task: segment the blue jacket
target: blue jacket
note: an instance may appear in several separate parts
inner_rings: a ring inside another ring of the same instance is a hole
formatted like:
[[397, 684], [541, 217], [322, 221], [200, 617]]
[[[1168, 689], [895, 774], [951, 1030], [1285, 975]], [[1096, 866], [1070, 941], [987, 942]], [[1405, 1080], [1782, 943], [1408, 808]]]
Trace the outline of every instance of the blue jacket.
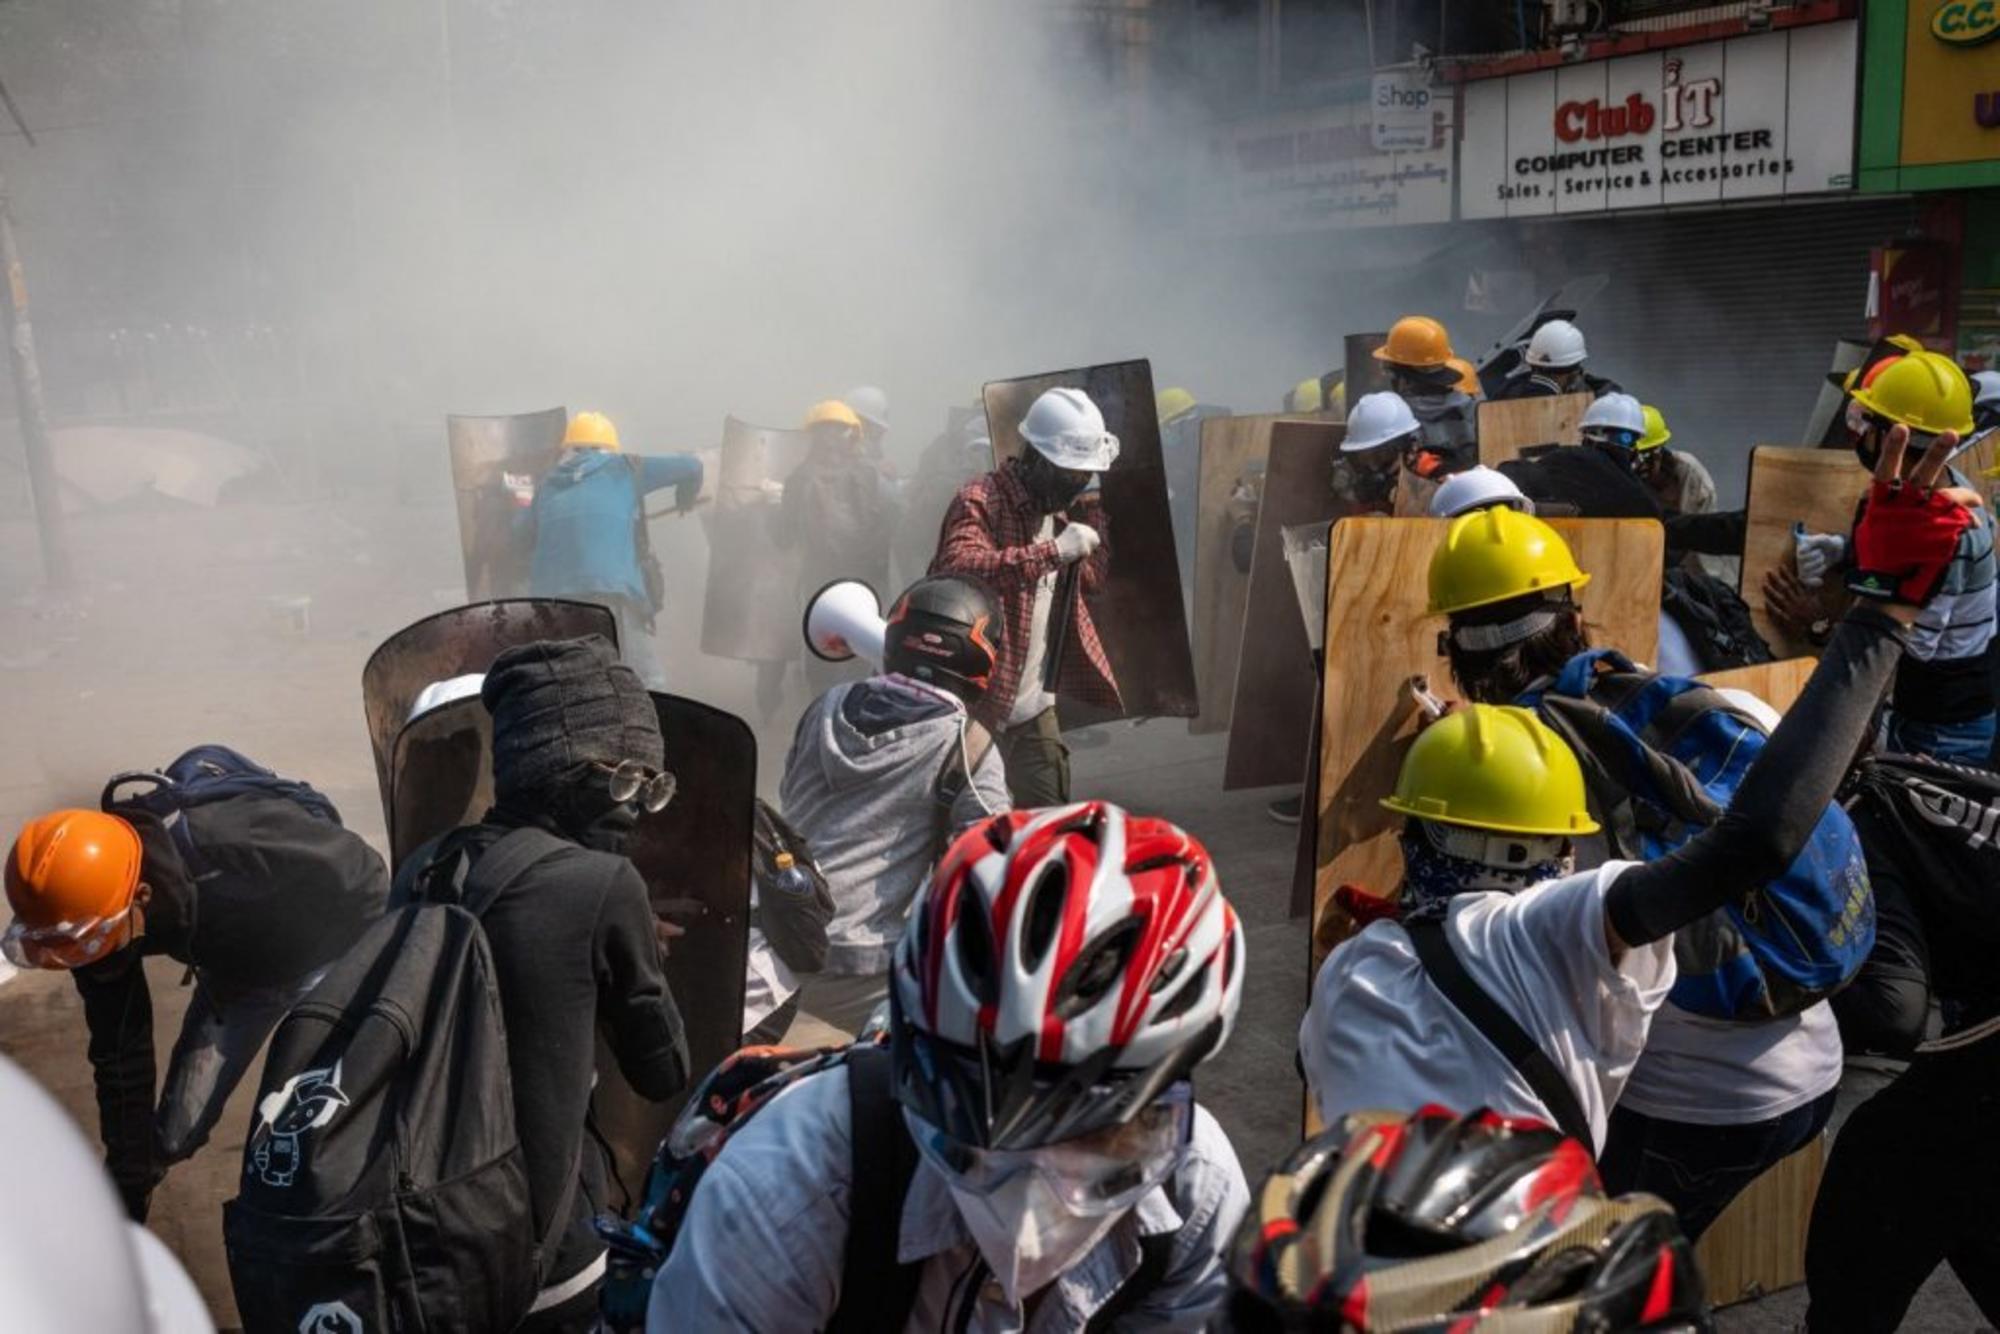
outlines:
[[704, 475], [701, 462], [691, 455], [631, 456], [587, 448], [570, 449], [538, 484], [530, 513], [536, 534], [530, 577], [531, 596], [557, 597], [602, 594], [622, 595], [644, 608], [649, 603], [632, 533], [646, 493], [670, 486], [679, 487], [679, 505], [690, 505]]

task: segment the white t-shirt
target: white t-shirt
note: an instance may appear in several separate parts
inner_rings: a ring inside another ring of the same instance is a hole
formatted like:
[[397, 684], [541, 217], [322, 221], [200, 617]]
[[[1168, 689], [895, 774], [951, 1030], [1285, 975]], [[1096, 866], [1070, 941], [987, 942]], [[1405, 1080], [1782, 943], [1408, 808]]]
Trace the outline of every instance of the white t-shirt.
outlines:
[[1622, 1104], [1650, 1117], [1701, 1125], [1741, 1125], [1777, 1117], [1813, 1101], [1838, 1085], [1843, 1069], [1843, 1048], [1832, 1008], [1824, 1000], [1796, 1015], [1768, 1022], [1740, 1023], [1697, 1016], [1668, 1003], [1655, 1017], [1644, 1052], [1622, 1095]]
[[[1649, 1024], [1676, 978], [1670, 937], [1627, 952], [1614, 967], [1605, 941], [1604, 894], [1617, 875], [1635, 863], [1614, 861], [1593, 870], [1542, 883], [1520, 893], [1474, 892], [1455, 897], [1446, 922], [1451, 941], [1470, 975], [1530, 1034], [1573, 1087], [1601, 1151], [1609, 1115], [1646, 1041]], [[1402, 926], [1380, 921], [1332, 951], [1320, 970], [1298, 1040], [1308, 1085], [1323, 1120], [1370, 1108], [1409, 1112], [1431, 1102], [1462, 1112], [1483, 1105], [1507, 1115], [1554, 1119], [1515, 1067], [1430, 983]]]
[[[1048, 642], [1048, 628], [1058, 573], [1052, 571], [1037, 581], [1031, 615], [1029, 636], [1017, 691], [1007, 723], [1011, 728], [1026, 722], [1055, 705], [1055, 695], [1043, 688]], [[1035, 536], [1037, 542], [1053, 539], [1054, 531], [1054, 516], [1044, 516]]]

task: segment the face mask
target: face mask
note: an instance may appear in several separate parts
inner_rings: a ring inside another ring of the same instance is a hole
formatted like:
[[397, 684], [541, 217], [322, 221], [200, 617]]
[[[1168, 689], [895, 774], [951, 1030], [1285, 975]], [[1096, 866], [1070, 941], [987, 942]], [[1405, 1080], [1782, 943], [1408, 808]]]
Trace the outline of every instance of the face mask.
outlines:
[[1010, 1305], [1018, 1307], [1029, 1296], [1045, 1287], [1089, 1253], [1124, 1214], [1085, 1216], [1072, 1212], [1038, 1174], [1028, 1173], [1017, 1177], [989, 1194], [977, 1195], [949, 1186], [951, 1198], [986, 1263], [1001, 1286]]
[[636, 803], [614, 801], [608, 792], [605, 777], [601, 772], [592, 771], [563, 788], [550, 803], [550, 813], [561, 830], [583, 846], [621, 856], [639, 819]]
[[1452, 855], [1438, 846], [1429, 827], [1419, 820], [1407, 821], [1398, 837], [1405, 863], [1401, 899], [1406, 914], [1436, 908], [1460, 893], [1489, 890], [1511, 893], [1569, 874], [1574, 858], [1558, 855], [1514, 868], [1503, 868]]
[[1058, 513], [1065, 509], [1094, 480], [1094, 475], [1061, 469], [1030, 446], [1021, 457], [1021, 473], [1023, 482], [1040, 507], [1047, 513]]

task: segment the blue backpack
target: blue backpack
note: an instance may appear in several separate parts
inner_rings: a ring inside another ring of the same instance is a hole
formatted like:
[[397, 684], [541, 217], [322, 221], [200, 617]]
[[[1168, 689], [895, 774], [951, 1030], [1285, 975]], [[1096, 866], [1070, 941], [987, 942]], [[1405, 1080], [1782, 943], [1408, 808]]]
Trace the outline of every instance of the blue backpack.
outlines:
[[[1680, 846], [1723, 813], [1767, 738], [1757, 722], [1703, 682], [1644, 671], [1613, 650], [1594, 650], [1574, 656], [1554, 679], [1521, 698], [1576, 751], [1613, 856], [1643, 861], [1657, 858]], [[1802, 852], [1784, 874], [1674, 934], [1678, 979], [1669, 996], [1672, 1003], [1692, 1013], [1727, 1020], [1758, 1021], [1795, 1014], [1839, 990], [1858, 972], [1874, 945], [1875, 910], [1860, 840], [1845, 811], [1830, 803]]]
[[[303, 781], [283, 778], [233, 749], [217, 744], [204, 744], [186, 751], [161, 770], [123, 772], [112, 777], [103, 790], [100, 805], [106, 812], [137, 811], [154, 816], [168, 829], [191, 874], [202, 879], [211, 869], [181, 815], [189, 809], [250, 793], [261, 793], [288, 799], [314, 816], [337, 827], [343, 823], [331, 800]], [[144, 785], [147, 791], [121, 796], [121, 789]]]

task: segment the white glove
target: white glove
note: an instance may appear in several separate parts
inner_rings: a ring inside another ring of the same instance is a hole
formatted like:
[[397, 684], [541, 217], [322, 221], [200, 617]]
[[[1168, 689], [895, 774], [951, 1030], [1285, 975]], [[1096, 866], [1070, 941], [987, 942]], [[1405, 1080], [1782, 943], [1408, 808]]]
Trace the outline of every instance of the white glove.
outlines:
[[1827, 574], [1844, 561], [1847, 547], [1847, 537], [1835, 534], [1810, 534], [1794, 533], [1796, 566], [1801, 582], [1810, 589], [1819, 587]]
[[1092, 526], [1078, 522], [1070, 522], [1055, 538], [1059, 558], [1066, 563], [1074, 562], [1089, 557], [1101, 543], [1101, 536]]

